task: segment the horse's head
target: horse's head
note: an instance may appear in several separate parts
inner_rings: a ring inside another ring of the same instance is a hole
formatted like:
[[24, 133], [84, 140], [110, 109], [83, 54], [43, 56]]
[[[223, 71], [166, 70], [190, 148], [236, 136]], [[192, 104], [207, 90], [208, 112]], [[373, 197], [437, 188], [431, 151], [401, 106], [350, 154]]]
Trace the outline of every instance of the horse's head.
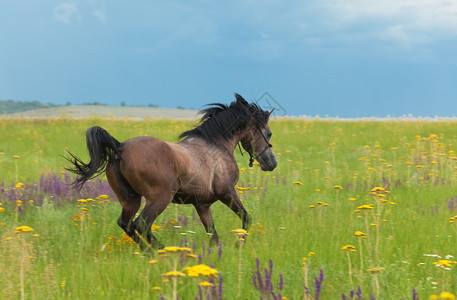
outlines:
[[252, 113], [252, 117], [241, 138], [241, 143], [243, 147], [251, 156], [251, 160], [250, 164], [252, 164], [252, 158], [258, 161], [263, 171], [270, 171], [274, 170], [278, 163], [274, 151], [273, 151], [271, 142], [272, 132], [268, 123], [272, 111], [264, 111], [255, 105], [250, 105], [240, 96], [236, 94], [238, 102], [244, 101], [249, 107]]

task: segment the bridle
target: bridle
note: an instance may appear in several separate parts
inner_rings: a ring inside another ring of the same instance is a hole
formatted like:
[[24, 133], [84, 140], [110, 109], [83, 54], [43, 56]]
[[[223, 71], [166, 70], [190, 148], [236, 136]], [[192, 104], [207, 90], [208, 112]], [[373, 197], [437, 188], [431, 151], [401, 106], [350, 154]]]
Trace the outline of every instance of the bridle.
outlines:
[[[256, 159], [261, 155], [267, 150], [270, 148], [274, 147], [273, 146], [268, 140], [258, 126], [256, 126], [256, 130], [258, 130], [261, 134], [267, 144], [267, 146], [258, 154], [253, 154], [252, 151], [253, 149], [252, 144], [253, 136], [250, 141], [251, 146], [250, 151], [248, 150], [246, 150], [250, 156], [249, 163], [249, 167], [252, 167], [254, 162], [254, 159]], [[240, 151], [241, 154], [243, 155], [240, 144], [238, 144]]]

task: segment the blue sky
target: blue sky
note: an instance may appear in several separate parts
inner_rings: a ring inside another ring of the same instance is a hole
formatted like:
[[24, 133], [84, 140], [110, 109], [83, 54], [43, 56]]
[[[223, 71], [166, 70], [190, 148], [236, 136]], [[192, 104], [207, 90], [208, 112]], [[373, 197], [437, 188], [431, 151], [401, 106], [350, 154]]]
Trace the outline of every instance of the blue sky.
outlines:
[[79, 104], [96, 101], [108, 104], [154, 104], [163, 107], [180, 107], [200, 109], [209, 102], [231, 102], [236, 91], [249, 100], [256, 100], [267, 91], [289, 115], [364, 117], [411, 114], [415, 116], [457, 116], [457, 2], [445, 0], [404, 0], [248, 1], [139, 1], [98, 0], [70, 1], [0, 0], [0, 99]]

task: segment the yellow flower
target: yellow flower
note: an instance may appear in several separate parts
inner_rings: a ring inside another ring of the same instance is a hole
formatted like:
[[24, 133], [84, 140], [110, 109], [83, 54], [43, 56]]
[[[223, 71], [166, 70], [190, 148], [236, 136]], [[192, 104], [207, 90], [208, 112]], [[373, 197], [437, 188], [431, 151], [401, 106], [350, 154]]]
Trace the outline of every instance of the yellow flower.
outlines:
[[3, 212], [5, 209], [2, 207], [0, 207], [0, 212]]
[[347, 200], [352, 201], [356, 201], [356, 198], [350, 198]]
[[248, 232], [244, 229], [234, 229], [236, 230], [232, 230], [232, 232], [238, 235], [248, 235]]
[[183, 247], [169, 246], [162, 249], [166, 252], [173, 252], [177, 253], [184, 252], [191, 252], [192, 250], [192, 249], [187, 247]]
[[162, 274], [162, 276], [167, 277], [183, 277], [187, 276], [183, 273], [178, 271], [172, 271], [168, 272], [164, 274]]
[[161, 288], [157, 286], [154, 286], [153, 288], [152, 286], [152, 290], [156, 291], [160, 291], [161, 289]]
[[309, 251], [308, 256], [312, 256], [316, 254], [314, 252], [310, 252]]
[[298, 181], [295, 181], [291, 183], [298, 185], [303, 185], [303, 183]]
[[437, 299], [442, 299], [455, 300], [456, 298], [457, 297], [453, 294], [449, 292], [443, 291], [445, 292], [442, 292], [438, 295], [432, 295], [431, 294], [430, 299], [434, 300]]
[[371, 204], [367, 205], [364, 205], [357, 207], [359, 210], [363, 210], [363, 209], [367, 210], [374, 209], [373, 205]]
[[218, 275], [218, 271], [208, 266], [203, 264], [193, 266], [184, 268], [184, 271], [188, 273], [186, 274], [191, 277], [197, 277], [201, 276], [210, 277], [215, 277]]
[[157, 260], [149, 260], [150, 265], [151, 264], [154, 264], [158, 262]]
[[357, 231], [353, 233], [355, 234], [354, 235], [358, 237], [365, 237], [366, 236], [365, 233], [361, 232], [362, 231]]
[[375, 268], [371, 268], [367, 270], [368, 272], [373, 273], [371, 274], [377, 273], [383, 270], [385, 270], [385, 268], [381, 267], [373, 267]]
[[21, 226], [17, 227], [15, 233], [26, 232], [30, 232], [34, 230], [34, 229], [28, 226], [24, 225], [25, 226]]
[[342, 247], [341, 250], [349, 251], [354, 252], [356, 251], [354, 246], [350, 245], [346, 245]]
[[110, 197], [107, 195], [100, 195], [96, 198], [103, 199], [107, 199]]
[[207, 281], [202, 281], [204, 282], [200, 282], [199, 285], [203, 287], [213, 287], [214, 285], [214, 284]]
[[336, 185], [335, 184], [334, 189], [339, 190], [340, 189], [341, 190], [344, 188], [342, 186]]
[[457, 264], [457, 262], [456, 261], [444, 260], [439, 260], [438, 262], [434, 262], [432, 263], [438, 267], [443, 268], [450, 268], [453, 264]]
[[17, 159], [21, 158], [19, 157], [21, 156], [15, 155], [13, 156], [12, 157], [12, 158]]
[[15, 185], [15, 189], [24, 189], [24, 184], [20, 182]]

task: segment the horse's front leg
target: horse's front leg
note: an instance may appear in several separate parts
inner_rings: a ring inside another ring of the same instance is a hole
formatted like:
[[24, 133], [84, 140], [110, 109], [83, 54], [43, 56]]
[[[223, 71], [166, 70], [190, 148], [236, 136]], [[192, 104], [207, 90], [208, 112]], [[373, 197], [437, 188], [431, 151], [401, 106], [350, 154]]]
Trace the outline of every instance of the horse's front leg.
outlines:
[[234, 188], [233, 190], [226, 194], [227, 195], [220, 200], [226, 205], [234, 212], [239, 216], [242, 221], [242, 229], [246, 230], [247, 231], [250, 229], [252, 220], [251, 217], [245, 209], [235, 190]]
[[219, 238], [215, 228], [210, 208], [210, 204], [194, 204], [194, 205], [201, 220], [205, 228], [207, 233], [211, 236], [210, 242], [210, 246], [218, 246], [219, 244]]

